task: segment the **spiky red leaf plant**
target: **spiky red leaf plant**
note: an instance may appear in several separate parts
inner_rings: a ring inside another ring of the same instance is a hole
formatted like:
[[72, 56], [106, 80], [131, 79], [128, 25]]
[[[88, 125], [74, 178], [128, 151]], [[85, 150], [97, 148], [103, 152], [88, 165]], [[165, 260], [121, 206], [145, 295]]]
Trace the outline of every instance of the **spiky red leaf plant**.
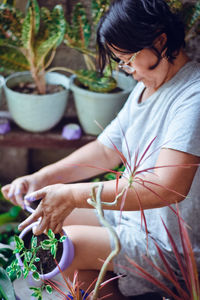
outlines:
[[186, 226], [187, 226], [182, 219], [179, 212], [178, 205], [177, 206], [177, 211], [176, 215], [178, 219], [179, 231], [181, 239], [181, 243], [183, 252], [183, 255], [179, 253], [178, 249], [172, 235], [169, 231], [163, 220], [162, 221], [164, 227], [166, 231], [174, 253], [179, 269], [181, 272], [184, 284], [184, 287], [179, 281], [176, 275], [166, 259], [165, 255], [155, 240], [154, 242], [156, 247], [159, 255], [163, 263], [164, 270], [160, 268], [151, 261], [148, 257], [144, 256], [144, 259], [156, 270], [174, 286], [176, 292], [171, 290], [162, 282], [157, 279], [131, 259], [127, 257], [127, 258], [131, 265], [135, 267], [138, 270], [132, 269], [128, 269], [135, 272], [145, 279], [158, 287], [166, 293], [175, 300], [200, 300], [200, 289], [199, 278], [196, 264], [194, 255]]
[[[74, 274], [73, 281], [70, 280], [64, 276], [64, 274], [57, 263], [56, 261], [56, 263], [58, 267], [65, 284], [55, 280], [46, 280], [43, 282], [49, 285], [62, 296], [63, 296], [62, 299], [71, 300], [92, 300], [93, 298], [93, 288], [92, 288], [95, 284], [97, 280], [97, 278], [93, 281], [91, 283], [88, 287], [87, 290], [83, 291], [82, 286], [83, 286], [83, 282], [81, 283], [78, 279], [78, 271], [75, 271]], [[121, 277], [121, 275], [119, 275], [111, 278], [101, 283], [100, 289], [101, 289], [110, 282], [117, 279]], [[106, 299], [112, 296], [112, 294], [108, 294], [101, 297], [97, 299], [100, 300]]]

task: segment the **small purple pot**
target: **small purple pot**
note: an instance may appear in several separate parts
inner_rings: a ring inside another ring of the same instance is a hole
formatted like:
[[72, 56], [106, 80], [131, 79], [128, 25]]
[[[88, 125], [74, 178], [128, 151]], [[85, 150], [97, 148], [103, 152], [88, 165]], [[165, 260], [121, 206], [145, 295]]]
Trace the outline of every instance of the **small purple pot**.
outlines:
[[[63, 243], [63, 253], [61, 258], [58, 264], [61, 270], [63, 271], [71, 264], [74, 257], [74, 247], [71, 240], [68, 237]], [[56, 268], [50, 272], [45, 274], [40, 274], [40, 279], [45, 280], [51, 279], [53, 277], [57, 275], [60, 271], [57, 265]], [[31, 231], [33, 227], [37, 225], [40, 222], [35, 222], [27, 226], [20, 234], [19, 236], [22, 240], [26, 234], [30, 231]], [[20, 266], [23, 268], [23, 263], [18, 253], [17, 252], [16, 256], [18, 260]], [[64, 231], [63, 230], [64, 235], [66, 235]]]

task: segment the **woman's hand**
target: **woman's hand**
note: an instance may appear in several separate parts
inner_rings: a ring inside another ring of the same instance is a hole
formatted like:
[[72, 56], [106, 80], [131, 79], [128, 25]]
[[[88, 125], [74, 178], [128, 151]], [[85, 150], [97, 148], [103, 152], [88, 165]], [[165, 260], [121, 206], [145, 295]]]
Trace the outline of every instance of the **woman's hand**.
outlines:
[[14, 205], [18, 205], [24, 208], [24, 196], [28, 193], [30, 193], [39, 189], [40, 189], [45, 186], [48, 185], [48, 181], [45, 175], [46, 174], [41, 174], [38, 172], [34, 173], [34, 174], [21, 177], [20, 177], [16, 179], [10, 184], [6, 185], [2, 188], [2, 192], [5, 198], [11, 201]]
[[45, 231], [47, 232], [50, 228], [55, 234], [61, 231], [63, 223], [65, 219], [72, 211], [75, 207], [72, 191], [71, 185], [57, 184], [51, 185], [45, 187], [26, 196], [24, 200], [33, 201], [41, 199], [40, 203], [34, 213], [31, 214], [24, 222], [20, 224], [19, 229], [20, 230], [24, 229], [25, 227], [41, 218], [38, 226], [34, 230], [34, 234], [38, 235]]

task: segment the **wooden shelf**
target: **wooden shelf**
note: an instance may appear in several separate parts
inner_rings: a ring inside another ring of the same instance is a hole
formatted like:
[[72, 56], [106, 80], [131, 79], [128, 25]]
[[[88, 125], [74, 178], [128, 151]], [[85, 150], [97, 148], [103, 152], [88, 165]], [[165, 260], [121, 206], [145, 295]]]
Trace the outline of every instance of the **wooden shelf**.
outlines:
[[41, 133], [32, 133], [21, 129], [15, 124], [11, 121], [11, 128], [12, 128], [10, 132], [4, 135], [0, 135], [0, 147], [17, 147], [34, 149], [47, 148], [53, 149], [56, 148], [78, 148], [96, 139], [96, 137], [91, 135], [87, 135], [83, 134], [81, 138], [77, 140], [67, 140], [61, 136], [63, 126], [69, 123], [78, 123], [77, 119], [73, 117], [64, 117], [56, 127], [49, 131]]

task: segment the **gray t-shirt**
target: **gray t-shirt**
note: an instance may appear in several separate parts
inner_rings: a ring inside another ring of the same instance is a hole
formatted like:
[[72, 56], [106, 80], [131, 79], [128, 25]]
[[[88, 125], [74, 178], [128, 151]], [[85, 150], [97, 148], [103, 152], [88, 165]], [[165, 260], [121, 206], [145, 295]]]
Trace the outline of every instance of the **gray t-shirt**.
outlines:
[[[124, 106], [116, 118], [106, 128], [98, 138], [100, 142], [110, 148], [114, 148], [110, 139], [124, 155], [133, 168], [136, 152], [139, 151], [139, 158], [152, 140], [156, 137], [146, 155], [140, 168], [141, 170], [155, 165], [159, 152], [161, 148], [168, 148], [177, 150], [200, 156], [200, 64], [191, 61], [184, 65], [172, 79], [164, 84], [151, 96], [144, 103], [137, 103], [144, 88], [143, 83], [138, 83], [130, 95]], [[200, 266], [200, 205], [200, 168], [198, 168], [189, 193], [185, 199], [179, 205], [181, 215], [185, 221], [192, 229], [188, 229], [194, 252], [196, 256], [198, 265]], [[168, 237], [161, 220], [161, 217], [172, 234], [181, 252], [181, 244], [176, 215], [171, 211], [169, 207], [145, 210], [145, 214], [149, 233], [168, 251], [171, 251], [171, 247]], [[141, 224], [141, 216], [140, 212], [123, 212], [123, 218], [129, 219], [133, 223]], [[118, 213], [114, 212], [118, 218]]]

